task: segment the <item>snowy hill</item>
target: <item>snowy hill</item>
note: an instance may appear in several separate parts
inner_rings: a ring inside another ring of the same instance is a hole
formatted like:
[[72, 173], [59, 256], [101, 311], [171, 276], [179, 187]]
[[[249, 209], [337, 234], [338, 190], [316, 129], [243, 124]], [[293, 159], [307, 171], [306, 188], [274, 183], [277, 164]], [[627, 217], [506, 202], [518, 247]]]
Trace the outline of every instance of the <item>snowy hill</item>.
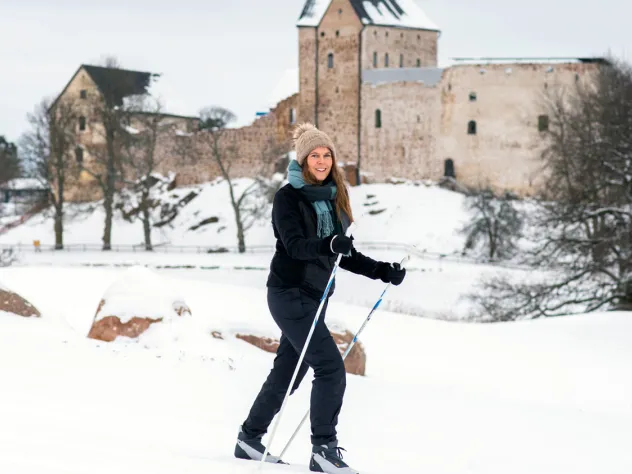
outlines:
[[[4, 387], [0, 393], [0, 472], [15, 474], [163, 474], [254, 473], [257, 465], [231, 458], [237, 430], [275, 357], [231, 336], [237, 330], [259, 331], [279, 336], [266, 308], [264, 288], [206, 281], [190, 270], [165, 270], [160, 273], [192, 309], [191, 325], [174, 336], [163, 328], [140, 339], [105, 343], [85, 338], [101, 297], [124, 269], [23, 266], [0, 269], [0, 279], [43, 311], [39, 320], [0, 316], [0, 361]], [[632, 314], [618, 312], [505, 324], [467, 324], [428, 320], [379, 310], [361, 338], [367, 352], [367, 377], [350, 376], [339, 427], [340, 443], [348, 450], [345, 459], [363, 474], [405, 473], [460, 474], [626, 474], [632, 471], [629, 442], [632, 438], [632, 347], [628, 342], [632, 327]], [[271, 451], [278, 453], [308, 406], [311, 373], [291, 399]], [[349, 281], [341, 279], [326, 319], [357, 328], [367, 313], [366, 308], [342, 303], [339, 296], [350, 292]], [[263, 473], [307, 473], [309, 429], [305, 426], [285, 457], [291, 466], [264, 466]], [[379, 285], [364, 289], [367, 298], [376, 298]], [[224, 340], [211, 337], [212, 330], [222, 331]], [[398, 299], [395, 291], [387, 299]]]
[[[430, 252], [445, 253], [460, 252], [465, 240], [454, 232], [466, 218], [463, 207], [463, 195], [432, 186], [407, 184], [373, 184], [351, 188], [351, 200], [358, 227], [356, 238], [359, 242], [388, 242], [413, 244]], [[187, 202], [179, 208], [177, 216], [166, 224], [152, 229], [152, 238], [155, 245], [198, 246], [209, 248], [236, 247], [236, 229], [226, 183], [222, 181], [214, 181], [200, 186], [177, 188], [163, 196], [163, 201], [175, 204], [183, 200]], [[104, 217], [103, 210], [95, 204], [89, 205], [69, 205], [67, 212], [64, 239], [68, 246], [86, 244], [98, 249], [101, 243]], [[34, 240], [39, 240], [43, 246], [54, 244], [52, 212], [48, 211], [32, 218], [24, 224], [0, 235], [0, 244], [20, 244], [31, 247]], [[143, 234], [141, 221], [129, 222], [123, 218], [121, 212], [117, 212], [112, 234], [112, 245], [137, 245], [142, 248]], [[246, 233], [246, 244], [253, 246], [268, 246], [274, 243], [268, 217], [263, 217]], [[249, 179], [236, 180], [238, 193], [250, 184]], [[155, 210], [154, 224], [166, 220]]]
[[[208, 249], [234, 248], [236, 244], [236, 227], [226, 184], [218, 180], [198, 186], [177, 188], [161, 196], [163, 207], [154, 211], [154, 223], [168, 222], [151, 229], [155, 252], [145, 252], [142, 245], [143, 231], [141, 221], [127, 222], [117, 210], [112, 233], [114, 253], [100, 252], [104, 216], [101, 208], [95, 203], [69, 206], [65, 227], [65, 245], [69, 252], [32, 252], [32, 240], [38, 239], [45, 245], [52, 246], [54, 239], [52, 218], [48, 212], [36, 216], [18, 227], [0, 235], [0, 245], [21, 244], [25, 246], [19, 256], [19, 265], [90, 266], [119, 266], [142, 265], [158, 268], [188, 268], [187, 277], [198, 278], [214, 283], [230, 283], [257, 288], [264, 288], [274, 242], [269, 215], [263, 216], [246, 234], [246, 242], [252, 251], [245, 255], [206, 253]], [[499, 268], [458, 261], [465, 240], [457, 231], [467, 219], [463, 195], [428, 184], [364, 184], [350, 189], [354, 214], [358, 227], [355, 233], [356, 247], [371, 257], [388, 261], [400, 261], [408, 251], [402, 244], [416, 245], [415, 254], [409, 264], [408, 285], [392, 289], [396, 297], [383, 304], [391, 311], [447, 320], [458, 320], [469, 318], [469, 307], [462, 297], [472, 290], [481, 276], [496, 272]], [[360, 280], [342, 270], [337, 278], [348, 283], [349, 291], [339, 293], [338, 298], [349, 304], [371, 307], [376, 300], [366, 290], [378, 291], [379, 282]], [[250, 185], [250, 180], [237, 180], [237, 193]], [[452, 255], [456, 261], [437, 260], [438, 255]]]

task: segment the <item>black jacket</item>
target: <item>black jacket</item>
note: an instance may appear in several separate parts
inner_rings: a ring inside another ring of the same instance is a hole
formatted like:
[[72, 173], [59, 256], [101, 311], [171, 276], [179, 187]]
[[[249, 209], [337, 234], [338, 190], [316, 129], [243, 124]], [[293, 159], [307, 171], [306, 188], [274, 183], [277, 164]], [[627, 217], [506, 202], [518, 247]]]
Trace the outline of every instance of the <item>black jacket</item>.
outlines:
[[[326, 238], [317, 238], [317, 220], [316, 213], [311, 203], [297, 190], [288, 183], [275, 194], [272, 212], [272, 222], [276, 243], [276, 250], [271, 263], [267, 287], [300, 287], [319, 300], [325, 289], [337, 257], [330, 249], [331, 236]], [[381, 263], [365, 256], [353, 248], [351, 256], [341, 258], [340, 267], [354, 273], [373, 279], [377, 279]], [[333, 294], [335, 284], [332, 284], [329, 295]]]

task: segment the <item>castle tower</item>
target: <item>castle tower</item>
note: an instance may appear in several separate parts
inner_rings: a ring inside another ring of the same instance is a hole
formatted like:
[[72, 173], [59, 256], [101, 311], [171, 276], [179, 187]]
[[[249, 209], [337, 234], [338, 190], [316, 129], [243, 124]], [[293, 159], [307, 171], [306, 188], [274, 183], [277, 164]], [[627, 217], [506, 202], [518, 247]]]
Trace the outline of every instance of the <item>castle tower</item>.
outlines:
[[299, 121], [310, 121], [332, 136], [337, 147], [339, 162], [361, 164], [361, 151], [362, 81], [363, 71], [373, 69], [436, 67], [439, 30], [427, 17], [414, 0], [307, 0], [297, 22], [299, 41]]

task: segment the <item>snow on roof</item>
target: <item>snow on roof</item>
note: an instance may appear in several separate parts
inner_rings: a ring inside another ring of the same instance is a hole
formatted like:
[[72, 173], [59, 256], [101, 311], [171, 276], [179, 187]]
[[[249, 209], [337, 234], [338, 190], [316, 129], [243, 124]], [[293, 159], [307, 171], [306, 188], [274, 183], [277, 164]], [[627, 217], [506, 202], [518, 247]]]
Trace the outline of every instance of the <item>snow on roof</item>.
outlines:
[[315, 27], [319, 25], [321, 20], [330, 4], [332, 0], [307, 0], [304, 6], [296, 26]]
[[356, 10], [364, 24], [369, 24], [418, 29], [434, 30], [438, 31], [439, 27], [430, 19], [414, 0], [365, 0], [363, 1], [352, 1]]
[[534, 57], [530, 58], [526, 57], [520, 57], [514, 58], [506, 57], [481, 57], [479, 58], [451, 58], [450, 62], [453, 65], [480, 65], [485, 64], [489, 65], [494, 64], [556, 64], [591, 63], [595, 62], [600, 63], [605, 61], [605, 58], [596, 57], [592, 58], [572, 57]]
[[443, 74], [443, 69], [439, 68], [387, 68], [383, 69], [362, 70], [362, 81], [374, 85], [378, 84], [398, 82], [422, 82], [428, 86], [434, 86], [440, 82]]
[[39, 180], [34, 178], [17, 178], [6, 182], [0, 185], [0, 188], [6, 190], [42, 190], [49, 188]]
[[279, 82], [278, 82], [269, 98], [268, 103], [269, 108], [273, 108], [281, 101], [299, 92], [299, 72], [298, 68], [293, 68], [285, 71]]
[[[438, 26], [428, 17], [415, 0], [351, 0], [352, 5], [358, 16], [364, 24], [430, 30], [439, 31]], [[307, 0], [296, 26], [318, 27], [332, 0]]]

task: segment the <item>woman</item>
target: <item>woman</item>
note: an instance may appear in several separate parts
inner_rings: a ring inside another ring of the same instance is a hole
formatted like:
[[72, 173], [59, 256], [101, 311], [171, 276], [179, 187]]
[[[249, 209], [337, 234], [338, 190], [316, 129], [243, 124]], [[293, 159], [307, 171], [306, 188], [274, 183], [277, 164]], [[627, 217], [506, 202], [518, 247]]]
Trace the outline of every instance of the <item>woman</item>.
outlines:
[[[396, 263], [377, 262], [356, 251], [350, 238], [344, 235], [353, 218], [349, 197], [342, 173], [336, 164], [336, 150], [330, 138], [311, 124], [302, 124], [294, 132], [295, 159], [290, 162], [288, 173], [289, 183], [275, 194], [272, 213], [272, 224], [277, 243], [267, 283], [267, 298], [269, 309], [282, 334], [273, 367], [253, 404], [249, 414], [239, 431], [235, 454], [237, 458], [260, 460], [265, 449], [261, 441], [275, 415], [279, 411], [332, 271], [338, 254], [343, 254], [340, 267], [354, 273], [399, 285], [405, 277], [405, 270]], [[346, 385], [345, 367], [340, 353], [325, 323], [325, 314], [329, 298], [333, 293], [336, 285], [332, 284], [291, 393], [296, 390], [310, 366], [314, 371], [314, 381], [311, 394], [311, 440], [313, 446], [309, 470], [330, 473], [356, 473], [342, 461], [336, 434], [336, 427]], [[266, 462], [281, 462], [278, 457], [268, 455]]]

